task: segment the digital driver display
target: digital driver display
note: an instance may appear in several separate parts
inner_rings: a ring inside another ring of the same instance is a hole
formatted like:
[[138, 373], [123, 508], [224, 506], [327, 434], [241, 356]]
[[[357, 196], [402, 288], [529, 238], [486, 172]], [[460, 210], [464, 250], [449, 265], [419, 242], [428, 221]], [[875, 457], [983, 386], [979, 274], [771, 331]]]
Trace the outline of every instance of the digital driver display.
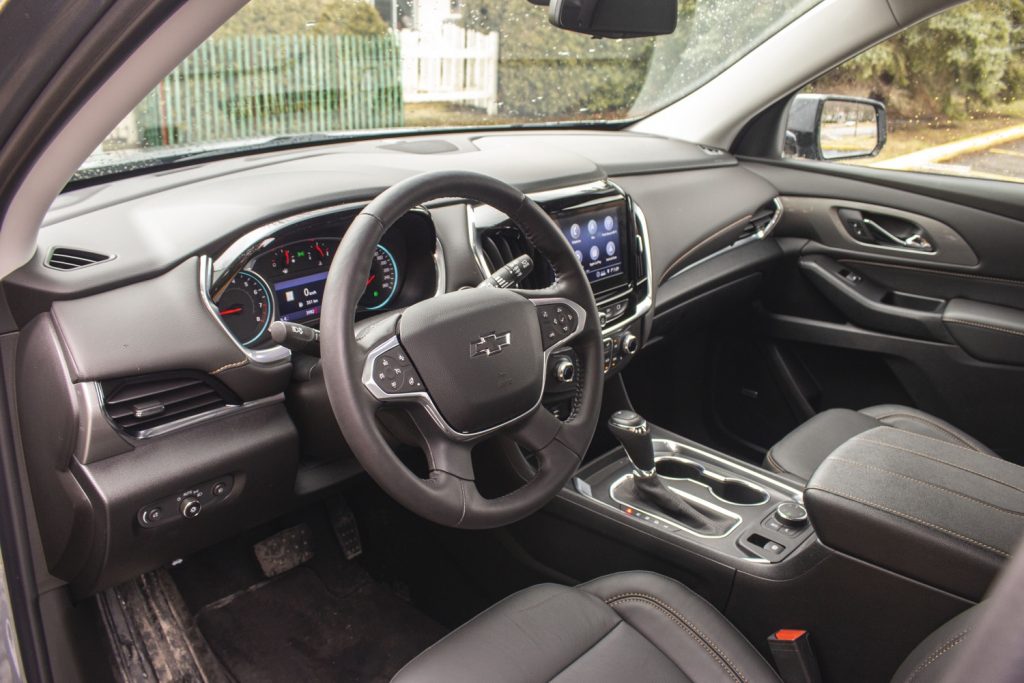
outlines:
[[624, 273], [624, 257], [622, 253], [621, 225], [622, 219], [621, 206], [616, 204], [599, 209], [588, 209], [557, 217], [557, 222], [573, 249], [577, 259], [581, 262], [589, 281], [593, 283], [613, 277]]
[[278, 281], [272, 285], [275, 291], [278, 315], [278, 319], [287, 322], [301, 322], [308, 319], [320, 317], [322, 295], [327, 277], [327, 271], [322, 271], [307, 276]]

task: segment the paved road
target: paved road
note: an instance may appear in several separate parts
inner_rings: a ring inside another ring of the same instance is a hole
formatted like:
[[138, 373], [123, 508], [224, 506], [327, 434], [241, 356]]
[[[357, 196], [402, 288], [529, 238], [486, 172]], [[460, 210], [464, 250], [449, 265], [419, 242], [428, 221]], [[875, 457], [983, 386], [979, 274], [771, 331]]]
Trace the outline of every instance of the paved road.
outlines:
[[941, 165], [949, 165], [967, 167], [975, 172], [1024, 179], [1024, 137], [1014, 141], [1003, 143], [979, 152], [963, 155], [944, 161]]

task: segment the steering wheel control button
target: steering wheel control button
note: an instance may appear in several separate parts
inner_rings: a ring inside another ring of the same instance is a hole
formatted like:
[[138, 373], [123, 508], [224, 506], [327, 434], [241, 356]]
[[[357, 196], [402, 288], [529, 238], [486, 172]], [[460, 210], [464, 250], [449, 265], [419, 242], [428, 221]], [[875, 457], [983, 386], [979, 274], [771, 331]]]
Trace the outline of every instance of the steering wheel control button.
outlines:
[[423, 382], [409, 361], [407, 354], [399, 346], [383, 352], [374, 360], [373, 369], [374, 380], [378, 387], [386, 393], [391, 395], [423, 391]]
[[579, 323], [576, 313], [566, 304], [545, 304], [537, 307], [537, 313], [541, 328], [544, 349], [549, 348], [565, 339], [577, 331]]

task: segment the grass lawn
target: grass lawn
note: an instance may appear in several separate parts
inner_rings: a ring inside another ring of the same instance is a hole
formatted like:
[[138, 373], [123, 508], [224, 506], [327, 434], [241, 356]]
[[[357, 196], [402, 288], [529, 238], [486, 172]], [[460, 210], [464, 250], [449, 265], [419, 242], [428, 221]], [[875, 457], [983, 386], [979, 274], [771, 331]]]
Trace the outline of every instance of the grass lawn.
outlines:
[[988, 112], [974, 114], [967, 118], [958, 120], [918, 120], [890, 121], [886, 145], [879, 156], [865, 161], [873, 163], [928, 148], [1006, 127], [1024, 124], [1024, 99], [1012, 103], [996, 105]]

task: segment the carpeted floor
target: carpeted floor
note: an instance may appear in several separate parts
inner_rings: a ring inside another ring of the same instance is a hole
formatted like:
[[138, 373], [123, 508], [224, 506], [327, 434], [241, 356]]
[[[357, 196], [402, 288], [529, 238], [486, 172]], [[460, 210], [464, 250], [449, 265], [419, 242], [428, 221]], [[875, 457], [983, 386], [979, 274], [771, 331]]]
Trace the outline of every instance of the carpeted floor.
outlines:
[[241, 683], [279, 681], [347, 681], [364, 683], [389, 680], [404, 664], [444, 635], [445, 629], [379, 584], [370, 580], [336, 581], [305, 565], [207, 605], [198, 612], [198, 623], [211, 648], [231, 674]]

